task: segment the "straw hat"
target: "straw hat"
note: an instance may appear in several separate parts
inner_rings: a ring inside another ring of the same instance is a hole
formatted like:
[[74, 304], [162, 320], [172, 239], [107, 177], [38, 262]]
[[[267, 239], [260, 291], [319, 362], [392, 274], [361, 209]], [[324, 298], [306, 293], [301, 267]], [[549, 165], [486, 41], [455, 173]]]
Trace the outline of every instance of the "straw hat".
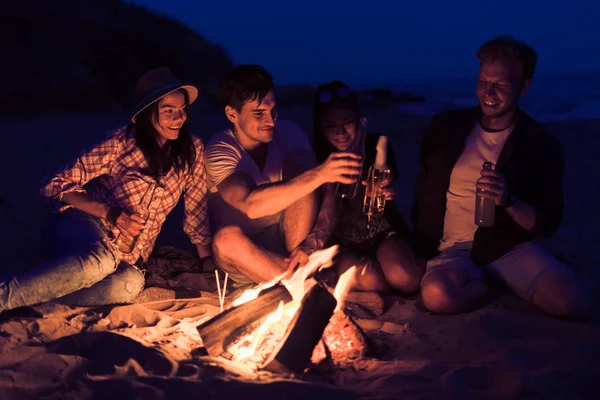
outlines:
[[134, 89], [134, 98], [136, 105], [134, 109], [134, 113], [131, 119], [134, 124], [139, 113], [150, 105], [158, 101], [163, 97], [179, 89], [183, 89], [187, 91], [190, 105], [198, 98], [198, 89], [192, 85], [185, 85], [175, 77], [167, 67], [162, 67], [150, 71], [146, 73], [138, 80]]

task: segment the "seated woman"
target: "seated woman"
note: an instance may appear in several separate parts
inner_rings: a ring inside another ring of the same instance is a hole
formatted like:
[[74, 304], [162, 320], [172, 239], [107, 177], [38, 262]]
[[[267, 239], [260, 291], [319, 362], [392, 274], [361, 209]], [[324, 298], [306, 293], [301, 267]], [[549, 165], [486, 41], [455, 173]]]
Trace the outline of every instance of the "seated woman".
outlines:
[[[188, 134], [187, 108], [197, 97], [198, 91], [194, 86], [184, 85], [164, 67], [149, 72], [139, 79], [135, 92], [139, 100], [130, 124], [110, 132], [105, 139], [82, 153], [70, 164], [61, 170], [41, 188], [41, 194], [44, 199], [56, 204], [58, 212], [50, 218], [44, 229], [42, 247], [48, 262], [22, 275], [0, 280], [0, 311], [57, 299], [66, 304], [89, 306], [129, 302], [139, 294], [144, 284], [144, 276], [135, 264], [148, 258], [167, 215], [175, 207], [183, 193], [185, 204], [184, 230], [196, 246], [200, 258], [211, 256], [206, 197], [207, 191], [202, 142]], [[82, 187], [93, 178], [99, 178], [95, 189], [88, 192]]]
[[[355, 290], [384, 292], [391, 288], [409, 295], [418, 291], [423, 272], [415, 260], [414, 254], [407, 242], [410, 232], [393, 200], [395, 193], [393, 183], [397, 176], [394, 153], [388, 144], [388, 162], [391, 172], [392, 179], [384, 189], [387, 199], [384, 214], [378, 217], [372, 217], [369, 223], [366, 216], [362, 211], [366, 177], [370, 166], [374, 164], [378, 134], [368, 134], [365, 139], [365, 157], [361, 179], [364, 185], [359, 185], [355, 198], [350, 199], [338, 197], [334, 202], [334, 226], [330, 239], [325, 246], [340, 245], [340, 253], [337, 259], [340, 273], [354, 265], [365, 266], [360, 273]], [[358, 131], [360, 112], [356, 96], [345, 83], [335, 81], [317, 88], [314, 104], [314, 149], [317, 159], [322, 163], [333, 151], [347, 151]], [[331, 198], [334, 187], [330, 185], [325, 196]]]

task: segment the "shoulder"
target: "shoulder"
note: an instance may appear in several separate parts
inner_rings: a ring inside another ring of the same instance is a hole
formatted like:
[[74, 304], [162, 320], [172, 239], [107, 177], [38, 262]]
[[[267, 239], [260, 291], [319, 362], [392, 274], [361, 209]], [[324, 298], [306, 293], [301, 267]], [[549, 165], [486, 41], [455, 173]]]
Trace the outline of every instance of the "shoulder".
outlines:
[[127, 143], [130, 140], [134, 139], [134, 135], [135, 129], [132, 125], [124, 125], [117, 128], [110, 130], [104, 134], [103, 141], [111, 141]]
[[225, 129], [212, 137], [208, 142], [204, 150], [204, 161], [209, 175], [223, 175], [224, 171], [228, 171], [236, 168], [242, 158], [242, 151], [237, 140], [233, 135], [230, 129]]
[[110, 130], [104, 134], [102, 138], [87, 149], [85, 152], [93, 150], [108, 153], [132, 151], [136, 146], [135, 135], [134, 136], [135, 128], [130, 125], [125, 125], [120, 127]]
[[538, 150], [542, 148], [545, 154], [564, 158], [564, 147], [558, 138], [544, 126], [521, 110], [519, 117], [519, 126], [520, 124], [524, 135], [526, 135], [528, 142], [533, 144]]
[[444, 145], [455, 140], [456, 137], [459, 137], [472, 130], [476, 117], [477, 107], [463, 109], [444, 111], [433, 116], [428, 125], [423, 138], [423, 142], [426, 146], [433, 145]]
[[210, 139], [206, 145], [205, 152], [207, 156], [211, 155], [217, 157], [223, 154], [240, 154], [241, 150], [236, 138], [232, 135], [231, 129], [224, 129], [216, 134]]
[[201, 138], [195, 135], [190, 135], [193, 145], [196, 151], [204, 151], [204, 144]]
[[461, 109], [444, 111], [434, 115], [430, 121], [430, 125], [437, 124], [441, 124], [450, 128], [456, 125], [472, 124], [474, 120], [476, 115], [477, 109], [476, 107], [467, 108]]

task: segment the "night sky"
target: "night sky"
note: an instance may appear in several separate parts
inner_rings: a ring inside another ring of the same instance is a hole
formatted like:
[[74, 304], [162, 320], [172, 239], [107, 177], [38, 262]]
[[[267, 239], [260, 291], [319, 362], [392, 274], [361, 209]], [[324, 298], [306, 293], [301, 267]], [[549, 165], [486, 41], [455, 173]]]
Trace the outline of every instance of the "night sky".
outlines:
[[482, 42], [500, 34], [510, 34], [535, 46], [539, 56], [537, 75], [600, 73], [600, 2], [592, 0], [506, 0], [502, 1], [482, 0], [400, 0], [392, 1], [371, 0], [355, 1], [321, 0], [317, 1], [271, 0], [252, 1], [248, 0], [211, 1], [203, 0], [134, 0], [140, 4], [178, 20], [205, 36], [208, 40], [224, 47], [235, 63], [256, 63], [264, 65], [274, 76], [278, 84], [301, 83], [318, 83], [336, 78], [357, 86], [388, 85], [421, 79], [474, 76], [479, 67], [474, 53]]

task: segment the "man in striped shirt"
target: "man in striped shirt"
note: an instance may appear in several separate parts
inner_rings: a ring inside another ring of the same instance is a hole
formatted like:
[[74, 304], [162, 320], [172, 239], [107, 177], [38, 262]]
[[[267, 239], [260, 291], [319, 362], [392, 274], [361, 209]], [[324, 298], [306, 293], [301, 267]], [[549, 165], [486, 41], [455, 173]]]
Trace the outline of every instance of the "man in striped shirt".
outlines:
[[263, 67], [255, 65], [242, 65], [235, 68], [221, 85], [220, 96], [225, 113], [232, 126], [214, 136], [207, 145], [206, 160], [210, 190], [209, 200], [211, 217], [216, 229], [213, 243], [216, 264], [238, 282], [265, 282], [281, 276], [307, 261], [308, 254], [322, 247], [328, 236], [323, 234], [322, 226], [329, 226], [328, 205], [319, 205], [318, 187], [331, 182], [352, 183], [360, 173], [360, 157], [350, 153], [333, 153], [322, 165], [317, 165], [306, 134], [294, 122], [277, 120], [276, 100], [272, 78]]

